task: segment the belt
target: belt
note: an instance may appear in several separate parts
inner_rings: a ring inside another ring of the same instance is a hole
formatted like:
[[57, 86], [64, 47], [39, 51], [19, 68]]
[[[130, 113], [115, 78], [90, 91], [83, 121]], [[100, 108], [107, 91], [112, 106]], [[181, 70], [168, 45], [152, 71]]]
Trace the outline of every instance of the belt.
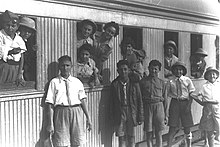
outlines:
[[54, 107], [77, 107], [81, 105], [79, 104], [75, 104], [77, 105], [58, 105]]
[[188, 101], [188, 99], [184, 99], [176, 98], [172, 98], [172, 100], [181, 101]]

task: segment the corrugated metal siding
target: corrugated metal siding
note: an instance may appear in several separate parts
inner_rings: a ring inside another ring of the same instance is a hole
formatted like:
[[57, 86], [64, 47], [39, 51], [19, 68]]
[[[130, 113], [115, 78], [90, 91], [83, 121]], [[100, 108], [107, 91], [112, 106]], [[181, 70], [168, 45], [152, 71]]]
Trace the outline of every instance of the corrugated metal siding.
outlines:
[[208, 56], [205, 58], [207, 65], [207, 67], [210, 66], [216, 67], [216, 50], [215, 43], [216, 35], [205, 35], [207, 34], [203, 35], [203, 48], [208, 52]]
[[32, 147], [36, 145], [38, 140], [40, 137], [40, 133], [42, 122], [42, 109], [40, 106], [41, 102], [41, 98], [37, 97], [38, 98], [30, 98], [32, 99], [27, 98], [16, 100], [1, 101], [0, 104], [0, 146], [3, 147]]
[[38, 71], [38, 89], [43, 89], [43, 88], [47, 81], [57, 75], [58, 69], [56, 63], [58, 58], [63, 55], [69, 55], [75, 62], [74, 55], [74, 50], [75, 40], [74, 40], [76, 35], [75, 30], [76, 32], [76, 24], [77, 23], [72, 20], [63, 19], [39, 17], [37, 19], [37, 34], [39, 50], [38, 51]]
[[[148, 65], [151, 60], [156, 59], [163, 63], [164, 56], [163, 55], [163, 51], [164, 35], [164, 31], [162, 30], [148, 28], [144, 28], [143, 31], [143, 48], [146, 52], [146, 57], [144, 63], [144, 68], [147, 74], [148, 74]], [[162, 76], [163, 74], [163, 70], [162, 70], [160, 75]]]

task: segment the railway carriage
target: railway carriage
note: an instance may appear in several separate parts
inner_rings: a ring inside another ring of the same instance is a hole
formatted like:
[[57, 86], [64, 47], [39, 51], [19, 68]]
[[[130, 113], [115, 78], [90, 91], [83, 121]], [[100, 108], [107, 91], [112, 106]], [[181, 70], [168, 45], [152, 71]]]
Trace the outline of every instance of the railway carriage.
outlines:
[[[143, 63], [146, 74], [148, 73], [147, 68], [148, 64], [152, 59], [156, 59], [164, 63], [164, 51], [163, 46], [164, 42], [171, 40], [175, 41], [177, 48], [175, 55], [186, 64], [188, 72], [187, 76], [191, 77], [198, 91], [204, 82], [204, 78], [193, 78], [191, 75], [190, 55], [194, 53], [197, 48], [202, 48], [209, 54], [205, 59], [208, 66], [214, 66], [219, 70], [219, 40], [220, 30], [219, 13], [220, 3], [216, 0], [209, 1], [203, 0], [184, 0], [180, 1], [172, 0], [3, 0], [0, 6], [0, 13], [9, 10], [19, 15], [27, 15], [35, 20], [37, 30], [35, 36], [32, 37], [31, 43], [37, 45], [36, 58], [36, 73], [34, 81], [27, 81], [25, 86], [17, 86], [13, 83], [0, 84], [0, 146], [5, 147], [24, 147], [43, 146], [43, 142], [46, 137], [45, 127], [46, 123], [46, 109], [43, 104], [45, 89], [48, 82], [58, 73], [57, 60], [61, 55], [68, 55], [72, 57], [74, 66], [72, 75], [76, 75], [76, 59], [77, 55], [76, 38], [77, 26], [78, 22], [84, 19], [90, 19], [97, 23], [98, 27], [98, 31], [102, 31], [102, 25], [113, 20], [120, 25], [119, 35], [114, 38], [114, 49], [108, 60], [104, 64], [102, 85], [91, 88], [85, 85], [88, 97], [87, 102], [93, 125], [92, 132], [86, 132], [84, 147], [92, 147], [111, 146], [115, 147], [119, 144], [109, 124], [108, 115], [109, 85], [112, 80], [117, 76], [116, 64], [118, 60], [122, 59], [120, 44], [123, 38], [129, 36], [134, 39], [137, 49], [144, 49], [146, 53], [146, 57]], [[198, 125], [201, 115], [201, 107], [193, 101], [192, 108], [195, 127]], [[145, 137], [143, 130], [143, 125], [136, 127], [135, 131], [136, 137], [136, 143], [144, 141]], [[164, 79], [164, 71], [162, 70], [160, 77]], [[167, 129], [164, 133], [166, 135]]]

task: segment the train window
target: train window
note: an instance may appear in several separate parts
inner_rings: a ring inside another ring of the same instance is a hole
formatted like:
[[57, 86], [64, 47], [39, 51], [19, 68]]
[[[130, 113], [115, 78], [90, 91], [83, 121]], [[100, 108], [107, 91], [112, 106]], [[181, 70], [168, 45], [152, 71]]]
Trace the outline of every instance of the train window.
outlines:
[[164, 33], [164, 77], [167, 78], [171, 77], [172, 76], [171, 67], [174, 64], [178, 61], [178, 32], [174, 32], [166, 31]]
[[[134, 28], [124, 27], [123, 30], [123, 37], [122, 41], [120, 45], [121, 51], [123, 58], [124, 59], [128, 60], [132, 73], [135, 73], [134, 75], [138, 75], [139, 78], [143, 77], [144, 73], [143, 62], [146, 55], [145, 51], [142, 49], [143, 45], [142, 38], [143, 38], [142, 33], [142, 29], [140, 28]], [[132, 75], [134, 74], [130, 74]]]
[[219, 62], [219, 44], [220, 44], [219, 40], [219, 36], [216, 36], [215, 42], [216, 52], [216, 67], [219, 71], [219, 65], [220, 67]]
[[[17, 32], [22, 39], [23, 39], [24, 43], [23, 45], [16, 45], [16, 43], [18, 44], [22, 44], [14, 41], [10, 47], [11, 48], [5, 58], [1, 58], [0, 63], [0, 86], [2, 90], [23, 89], [33, 89], [35, 88], [36, 78], [36, 52], [38, 48], [36, 44], [36, 21], [34, 18], [30, 18], [25, 16], [19, 16], [20, 18], [20, 25], [18, 29], [17, 28]], [[19, 53], [15, 52], [16, 48], [20, 48], [24, 47], [25, 49], [25, 45], [27, 50], [23, 51], [23, 54], [19, 49]], [[23, 65], [22, 63], [23, 60]]]
[[190, 58], [191, 70], [191, 76], [195, 78], [201, 78], [203, 75], [204, 71], [206, 67], [206, 63], [204, 59], [207, 55], [207, 53], [204, 49], [203, 51], [202, 45], [203, 43], [202, 36], [203, 38], [202, 34], [191, 34], [191, 40], [190, 38], [191, 44], [191, 54]]

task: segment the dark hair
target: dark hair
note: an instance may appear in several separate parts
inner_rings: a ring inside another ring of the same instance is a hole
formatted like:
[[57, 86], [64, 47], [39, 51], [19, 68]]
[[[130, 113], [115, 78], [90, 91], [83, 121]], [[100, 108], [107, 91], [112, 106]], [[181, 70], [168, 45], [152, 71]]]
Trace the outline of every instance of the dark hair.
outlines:
[[113, 21], [106, 23], [103, 28], [105, 31], [108, 27], [112, 27], [111, 26], [115, 28], [116, 30], [116, 32], [114, 36], [115, 38], [119, 33], [119, 27], [118, 23], [116, 23]]
[[92, 52], [93, 48], [91, 44], [84, 44], [78, 49], [78, 53], [81, 54], [81, 52], [85, 50], [89, 52], [91, 55], [91, 50]]
[[71, 63], [71, 57], [67, 55], [63, 55], [65, 56], [61, 56], [58, 60], [59, 64], [60, 63], [64, 61], [70, 61]]
[[135, 44], [134, 40], [130, 37], [128, 37], [124, 38], [121, 42], [121, 54], [126, 54], [126, 49], [124, 50], [123, 46], [130, 44], [131, 44], [132, 47], [135, 48]]
[[129, 64], [127, 60], [119, 60], [117, 64], [117, 67], [119, 70], [120, 66], [125, 65], [127, 65], [129, 68]]
[[151, 66], [158, 66], [159, 68], [159, 70], [161, 70], [161, 66], [162, 66], [161, 62], [157, 60], [151, 60], [149, 64], [149, 68]]

